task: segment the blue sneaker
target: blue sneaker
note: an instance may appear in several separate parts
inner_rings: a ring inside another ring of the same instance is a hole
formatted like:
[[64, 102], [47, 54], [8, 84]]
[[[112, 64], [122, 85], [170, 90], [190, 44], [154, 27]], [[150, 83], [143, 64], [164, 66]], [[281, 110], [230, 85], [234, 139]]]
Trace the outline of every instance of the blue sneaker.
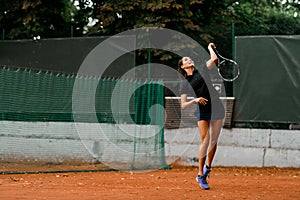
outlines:
[[206, 176], [202, 176], [198, 175], [196, 178], [196, 180], [199, 184], [200, 187], [205, 190], [209, 190], [210, 188], [206, 180]]
[[209, 173], [211, 172], [211, 169], [209, 168], [205, 165], [204, 164], [203, 170], [203, 174], [205, 177], [209, 177]]

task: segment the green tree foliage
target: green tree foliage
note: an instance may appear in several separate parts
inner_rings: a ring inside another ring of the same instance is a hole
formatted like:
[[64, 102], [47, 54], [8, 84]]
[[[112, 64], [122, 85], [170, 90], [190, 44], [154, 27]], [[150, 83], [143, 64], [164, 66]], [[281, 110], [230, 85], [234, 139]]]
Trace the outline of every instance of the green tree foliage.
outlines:
[[94, 0], [98, 5], [95, 15], [99, 20], [90, 33], [97, 33], [103, 35], [110, 35], [134, 28], [147, 27], [165, 27], [189, 31], [201, 30], [201, 28], [193, 16], [193, 8], [198, 10], [203, 1], [204, 0], [183, 1], [179, 4], [176, 0], [158, 1], [150, 1], [134, 0], [120, 1], [116, 0], [104, 1]]
[[228, 8], [229, 14], [234, 20], [236, 24], [236, 35], [279, 35], [300, 34], [300, 2], [293, 0], [295, 1], [263, 0], [265, 1], [254, 0], [249, 1], [236, 1], [231, 4]]
[[93, 3], [89, 0], [72, 0], [72, 5], [77, 5], [73, 7], [72, 14], [72, 22], [73, 34], [75, 37], [78, 36], [83, 36], [88, 30], [87, 31], [88, 27], [87, 26], [89, 22], [89, 18], [93, 17], [92, 16], [93, 10], [93, 5], [90, 5]]
[[5, 31], [4, 35], [6, 39], [25, 39], [32, 38], [35, 36], [39, 36], [43, 38], [59, 37], [63, 37], [68, 36], [70, 31], [71, 13], [71, 8], [72, 6], [70, 0], [16, 0], [12, 1], [8, 0], [0, 0], [1, 7], [0, 8], [0, 18], [1, 30]]
[[153, 1], [131, 0], [122, 1], [114, 0], [103, 1], [97, 0], [93, 0], [98, 6], [95, 7], [94, 17], [99, 19], [99, 22], [90, 30], [89, 34], [98, 35], [111, 35], [135, 28], [146, 27], [158, 27], [167, 28], [181, 32], [205, 44], [215, 38], [212, 35], [207, 33], [205, 29], [210, 23], [214, 23], [224, 12], [226, 9], [224, 0], [185, 0], [181, 1], [175, 0], [164, 0], [166, 1], [159, 0]]
[[[5, 39], [27, 39], [39, 35], [43, 38], [56, 37], [70, 37], [71, 26], [75, 36], [112, 35], [127, 30], [142, 27], [160, 27], [167, 28], [178, 31], [191, 37], [203, 45], [207, 45], [208, 42], [214, 41], [223, 52], [229, 56], [231, 51], [231, 40], [232, 22], [235, 23], [235, 35], [300, 34], [300, 24], [299, 20], [300, 16], [300, 0], [185, 0], [181, 1], [175, 0], [155, 0], [151, 1], [133, 0], [24, 0], [0, 0], [0, 28]], [[99, 20], [94, 26], [88, 27], [89, 19]]]

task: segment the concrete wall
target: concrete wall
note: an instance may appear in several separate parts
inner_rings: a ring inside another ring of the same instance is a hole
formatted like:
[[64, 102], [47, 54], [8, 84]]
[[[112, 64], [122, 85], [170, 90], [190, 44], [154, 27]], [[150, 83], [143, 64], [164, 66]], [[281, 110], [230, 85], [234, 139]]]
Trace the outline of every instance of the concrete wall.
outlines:
[[[300, 130], [281, 130], [259, 129], [234, 129], [223, 129], [219, 139], [217, 152], [213, 164], [215, 166], [237, 166], [260, 167], [272, 166], [281, 167], [300, 167]], [[166, 155], [169, 163], [172, 160], [177, 160], [177, 163], [190, 166], [197, 166], [197, 156], [200, 140], [198, 130], [197, 128], [188, 128], [184, 129], [174, 129], [165, 131]]]
[[[158, 126], [152, 125], [145, 125], [143, 126], [131, 124], [120, 124], [74, 123], [62, 122], [29, 122], [7, 121], [0, 121], [0, 160], [16, 160], [25, 161], [54, 162], [73, 161], [90, 162], [99, 161], [113, 166], [112, 162], [118, 162], [113, 167], [118, 168], [118, 163], [122, 164], [123, 167], [126, 164], [130, 165], [133, 155], [136, 160], [146, 160], [153, 156], [152, 151], [148, 153], [147, 148], [143, 148], [143, 144], [139, 144], [133, 145], [133, 136], [144, 138], [150, 138], [155, 135], [159, 131]], [[146, 147], [154, 147], [156, 141], [153, 139], [148, 139]], [[142, 154], [145, 150], [148, 154]]]
[[[78, 135], [76, 127], [74, 123], [36, 122], [24, 122], [0, 121], [0, 159], [13, 158], [17, 159], [20, 158], [30, 160], [46, 160], [47, 162], [58, 161], [62, 161], [66, 159], [79, 160], [90, 162], [97, 157], [101, 159], [97, 153], [101, 152], [101, 140], [107, 140], [107, 136], [94, 136], [97, 132], [97, 124], [81, 123], [81, 129], [90, 133], [83, 138]], [[214, 166], [237, 166], [260, 167], [268, 166], [287, 167], [300, 167], [300, 130], [294, 130], [244, 129], [223, 129], [219, 139], [219, 144], [216, 156], [214, 162]], [[197, 128], [183, 128], [181, 129], [165, 129], [165, 152], [168, 165], [175, 162], [183, 165], [192, 166], [197, 166], [197, 154], [200, 140]], [[150, 135], [154, 135], [154, 131], [147, 133]], [[109, 124], [104, 127], [110, 129]], [[111, 153], [106, 155], [112, 157]], [[109, 142], [104, 145], [110, 145]], [[96, 140], [92, 139], [96, 137]]]

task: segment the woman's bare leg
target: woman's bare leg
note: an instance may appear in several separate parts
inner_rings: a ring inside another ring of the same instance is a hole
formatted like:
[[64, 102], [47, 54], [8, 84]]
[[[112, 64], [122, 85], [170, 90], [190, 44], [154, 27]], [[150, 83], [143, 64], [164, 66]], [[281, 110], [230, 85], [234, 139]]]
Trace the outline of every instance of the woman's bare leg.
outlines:
[[209, 125], [210, 121], [208, 120], [201, 120], [199, 121], [198, 122], [198, 127], [200, 135], [201, 141], [201, 142], [198, 153], [199, 167], [198, 175], [203, 175], [203, 167], [205, 163], [206, 159], [207, 151], [209, 144], [209, 136], [208, 132], [209, 130]]
[[210, 167], [211, 167], [213, 161], [217, 148], [218, 139], [220, 134], [223, 123], [223, 120], [219, 119], [221, 120], [217, 120], [211, 121], [210, 128], [209, 134], [210, 133], [209, 150], [207, 156], [207, 166]]

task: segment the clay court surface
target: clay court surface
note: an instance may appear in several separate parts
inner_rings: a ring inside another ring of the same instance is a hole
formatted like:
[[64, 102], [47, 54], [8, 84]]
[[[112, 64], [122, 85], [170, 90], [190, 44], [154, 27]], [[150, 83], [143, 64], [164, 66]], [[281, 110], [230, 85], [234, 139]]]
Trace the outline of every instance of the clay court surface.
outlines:
[[[169, 199], [173, 200], [178, 199], [266, 199], [274, 200], [289, 199], [299, 199], [300, 195], [300, 170], [288, 168], [247, 168], [223, 167], [214, 168], [209, 179], [208, 179], [211, 189], [207, 191], [201, 190], [195, 180], [197, 172], [197, 168], [193, 167], [188, 167], [172, 166], [171, 169], [165, 170], [135, 171], [96, 171], [97, 166], [89, 166], [90, 172], [80, 172], [85, 166], [71, 168], [66, 166], [73, 171], [65, 171], [63, 166], [57, 166], [57, 169], [52, 167], [53, 172], [46, 171], [46, 165], [43, 170], [47, 173], [40, 173], [24, 174], [19, 172], [17, 166], [5, 165], [1, 162], [0, 189], [0, 200], [13, 199], [53, 199], [57, 200], [62, 199], [68, 199], [72, 200], [77, 199], [83, 200], [90, 199]], [[40, 170], [30, 166], [26, 171], [35, 171]], [[2, 173], [5, 171], [11, 171], [15, 166], [15, 171], [19, 173]]]

